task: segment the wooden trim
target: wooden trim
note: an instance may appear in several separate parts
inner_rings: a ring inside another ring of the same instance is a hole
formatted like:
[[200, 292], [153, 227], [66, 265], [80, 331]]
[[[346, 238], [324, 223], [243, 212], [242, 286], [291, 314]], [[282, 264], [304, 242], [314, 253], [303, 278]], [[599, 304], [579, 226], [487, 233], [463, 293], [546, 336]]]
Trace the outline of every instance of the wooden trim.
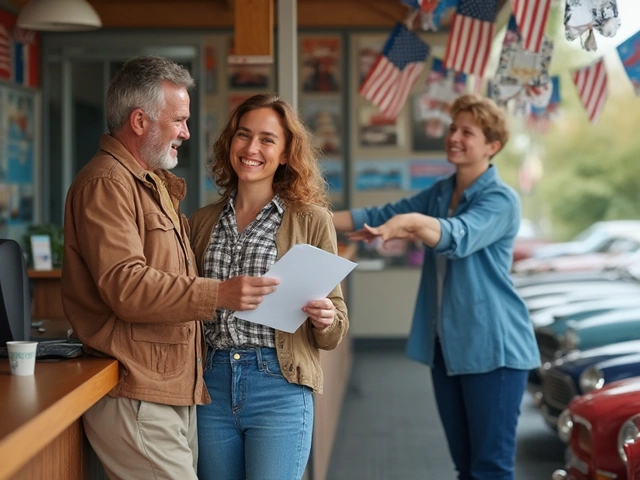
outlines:
[[61, 279], [61, 269], [47, 270], [38, 270], [28, 269], [28, 279]]
[[273, 7], [273, 0], [235, 0], [234, 13], [234, 43], [233, 54], [243, 56], [262, 56], [273, 57], [274, 8]]
[[81, 358], [76, 360], [64, 360], [57, 363], [37, 363], [35, 376], [19, 377], [11, 375], [8, 362], [0, 362], [0, 403], [3, 407], [3, 420], [0, 426], [0, 480], [9, 479], [27, 463], [73, 424], [87, 410], [106, 394], [117, 384], [119, 376], [118, 362], [113, 359]]

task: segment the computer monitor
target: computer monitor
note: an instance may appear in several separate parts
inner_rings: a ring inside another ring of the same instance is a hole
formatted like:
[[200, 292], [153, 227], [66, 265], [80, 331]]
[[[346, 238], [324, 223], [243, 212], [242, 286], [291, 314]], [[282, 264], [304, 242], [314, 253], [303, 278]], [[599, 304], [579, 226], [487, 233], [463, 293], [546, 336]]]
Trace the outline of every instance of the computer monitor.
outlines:
[[16, 340], [29, 340], [31, 328], [31, 302], [29, 290], [29, 283], [25, 261], [22, 250], [18, 243], [9, 239], [0, 239], [0, 345], [4, 345], [5, 341]]

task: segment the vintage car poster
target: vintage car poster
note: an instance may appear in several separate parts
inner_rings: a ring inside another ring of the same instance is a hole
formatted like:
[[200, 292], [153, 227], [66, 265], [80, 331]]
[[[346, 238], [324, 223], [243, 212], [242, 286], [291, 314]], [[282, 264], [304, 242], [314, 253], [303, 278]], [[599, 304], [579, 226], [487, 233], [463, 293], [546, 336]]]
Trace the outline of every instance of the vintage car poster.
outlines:
[[306, 125], [312, 133], [317, 147], [322, 151], [324, 155], [330, 155], [339, 154], [342, 150], [342, 137], [340, 132], [342, 131], [341, 100], [338, 96], [329, 98], [305, 98], [302, 102], [302, 109], [304, 113], [304, 120]]
[[393, 160], [386, 161], [366, 160], [356, 161], [354, 166], [355, 176], [355, 187], [357, 191], [380, 190], [407, 190], [408, 184], [408, 179], [407, 164], [405, 161]]
[[388, 117], [382, 114], [377, 107], [369, 105], [358, 108], [359, 124], [359, 140], [360, 146], [366, 147], [389, 146], [396, 146], [398, 142], [398, 131], [396, 119]]
[[337, 92], [341, 89], [340, 65], [341, 41], [339, 37], [306, 37], [301, 40], [302, 67], [301, 72], [302, 90], [305, 92]]

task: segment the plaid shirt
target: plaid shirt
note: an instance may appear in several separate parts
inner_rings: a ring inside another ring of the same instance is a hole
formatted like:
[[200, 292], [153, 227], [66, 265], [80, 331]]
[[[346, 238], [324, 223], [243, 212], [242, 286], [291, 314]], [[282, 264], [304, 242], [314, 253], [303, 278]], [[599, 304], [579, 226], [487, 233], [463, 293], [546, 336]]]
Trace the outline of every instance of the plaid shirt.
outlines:
[[[236, 276], [262, 276], [277, 259], [277, 249], [275, 239], [276, 232], [281, 224], [284, 208], [282, 200], [276, 195], [239, 236], [234, 205], [235, 191], [229, 198], [214, 229], [204, 257], [204, 273], [206, 277], [223, 281]], [[231, 310], [217, 309], [214, 321], [205, 323], [205, 336], [208, 344], [215, 349], [225, 349], [249, 346], [275, 347], [275, 330], [269, 327], [236, 318]]]

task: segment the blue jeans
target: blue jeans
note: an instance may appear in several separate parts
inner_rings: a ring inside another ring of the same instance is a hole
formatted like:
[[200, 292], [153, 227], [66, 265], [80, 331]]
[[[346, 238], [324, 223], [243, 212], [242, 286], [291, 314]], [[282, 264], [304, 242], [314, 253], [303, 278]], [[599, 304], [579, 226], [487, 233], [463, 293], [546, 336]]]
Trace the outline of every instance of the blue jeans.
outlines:
[[208, 355], [204, 377], [212, 402], [197, 409], [199, 455], [198, 466], [199, 480], [297, 480], [302, 477], [310, 453], [313, 423], [313, 393], [308, 387], [290, 383], [282, 375], [277, 358], [276, 350], [272, 348], [220, 350]]
[[440, 344], [436, 342], [435, 354], [432, 375], [434, 390], [440, 416], [446, 435], [450, 452], [457, 470], [459, 480], [513, 480], [516, 448], [516, 429], [522, 399], [526, 386], [529, 371], [506, 368], [499, 368], [490, 372], [478, 374], [447, 376]]

